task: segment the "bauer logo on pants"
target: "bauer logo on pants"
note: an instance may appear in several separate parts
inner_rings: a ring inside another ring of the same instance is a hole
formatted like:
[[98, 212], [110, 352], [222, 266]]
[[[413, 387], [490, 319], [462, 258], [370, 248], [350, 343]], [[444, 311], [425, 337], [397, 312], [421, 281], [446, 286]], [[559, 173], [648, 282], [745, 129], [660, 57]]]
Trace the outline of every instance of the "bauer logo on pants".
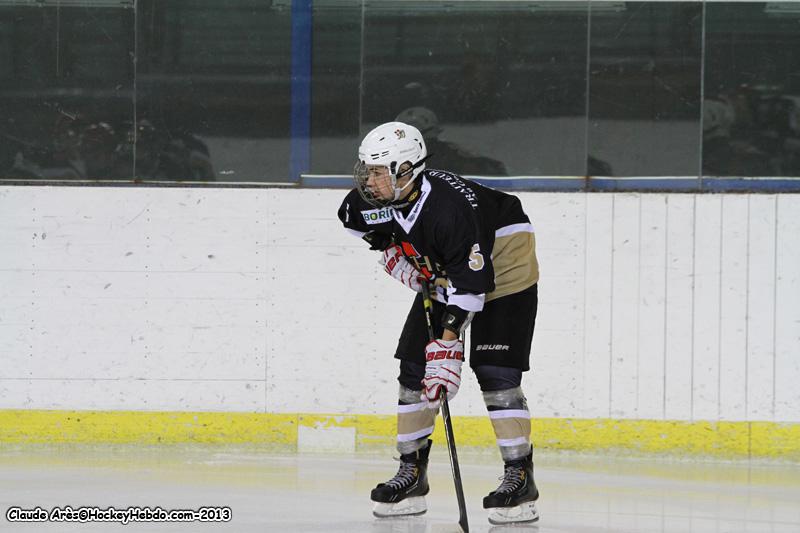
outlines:
[[376, 209], [361, 211], [363, 217], [365, 222], [370, 225], [379, 224], [391, 221], [392, 219], [392, 208], [383, 208], [381, 209]]
[[487, 350], [502, 351], [509, 351], [509, 345], [491, 344], [483, 344], [481, 345], [477, 345], [475, 349], [477, 351]]

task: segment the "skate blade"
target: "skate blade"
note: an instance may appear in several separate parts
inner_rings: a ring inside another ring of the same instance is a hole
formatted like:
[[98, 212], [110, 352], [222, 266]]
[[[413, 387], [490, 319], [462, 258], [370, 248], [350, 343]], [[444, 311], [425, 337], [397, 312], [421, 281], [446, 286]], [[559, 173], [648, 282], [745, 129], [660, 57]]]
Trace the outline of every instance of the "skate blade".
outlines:
[[488, 521], [494, 525], [499, 525], [517, 523], [528, 523], [538, 521], [539, 514], [534, 501], [523, 503], [517, 506], [504, 508], [505, 507], [492, 508], [488, 509], [489, 513]]
[[399, 502], [393, 503], [374, 502], [373, 515], [379, 518], [385, 518], [401, 516], [411, 516], [424, 514], [427, 510], [426, 502], [424, 496], [407, 498]]

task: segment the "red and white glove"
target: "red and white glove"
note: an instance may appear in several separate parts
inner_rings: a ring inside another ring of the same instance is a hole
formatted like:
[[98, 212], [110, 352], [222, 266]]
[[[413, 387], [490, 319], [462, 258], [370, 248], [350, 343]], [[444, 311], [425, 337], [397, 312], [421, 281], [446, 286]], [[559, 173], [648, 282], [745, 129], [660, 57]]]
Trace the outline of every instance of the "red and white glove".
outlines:
[[447, 390], [447, 397], [448, 401], [452, 399], [458, 391], [461, 379], [461, 368], [464, 358], [464, 350], [462, 341], [458, 339], [448, 341], [440, 339], [429, 342], [426, 347], [426, 361], [425, 376], [422, 382], [424, 388], [420, 399], [435, 402], [440, 399], [440, 390], [443, 388]]
[[395, 245], [388, 248], [384, 251], [379, 263], [384, 266], [384, 270], [394, 278], [402, 283], [407, 287], [417, 292], [422, 292], [422, 286], [420, 280], [421, 273], [406, 259], [402, 252], [401, 246]]

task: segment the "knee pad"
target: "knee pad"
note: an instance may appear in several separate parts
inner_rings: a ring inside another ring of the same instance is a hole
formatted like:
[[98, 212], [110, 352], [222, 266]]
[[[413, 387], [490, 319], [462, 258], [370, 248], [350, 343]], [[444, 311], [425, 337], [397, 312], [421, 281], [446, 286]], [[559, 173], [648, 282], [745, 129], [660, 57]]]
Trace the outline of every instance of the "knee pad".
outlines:
[[514, 410], [528, 410], [528, 408], [525, 396], [520, 386], [503, 390], [483, 391], [483, 396], [485, 404], [490, 411], [493, 409]]
[[409, 388], [401, 384], [399, 387], [398, 398], [400, 404], [416, 404], [421, 402], [421, 389], [415, 390]]

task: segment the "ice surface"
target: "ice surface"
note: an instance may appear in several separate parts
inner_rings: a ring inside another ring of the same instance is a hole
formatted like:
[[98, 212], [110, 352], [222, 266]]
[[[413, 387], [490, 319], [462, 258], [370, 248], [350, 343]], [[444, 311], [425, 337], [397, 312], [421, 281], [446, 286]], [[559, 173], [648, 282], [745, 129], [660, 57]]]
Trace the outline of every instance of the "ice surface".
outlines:
[[[310, 454], [279, 454], [253, 449], [217, 447], [7, 447], [0, 448], [0, 531], [40, 532], [69, 531], [183, 532], [192, 531], [280, 532], [421, 533], [455, 531], [458, 513], [446, 451], [434, 449], [430, 471], [429, 512], [422, 517], [378, 520], [371, 516], [370, 488], [394, 475], [397, 467], [388, 449], [385, 454], [316, 455]], [[480, 502], [483, 496], [498, 485], [502, 469], [498, 454], [462, 452], [460, 456], [471, 531], [559, 533], [740, 532], [800, 533], [800, 465], [747, 462], [710, 462], [536, 453], [536, 478], [542, 494], [538, 507], [542, 518], [536, 527], [490, 526]], [[127, 508], [133, 506], [192, 509], [204, 506], [230, 506], [234, 517], [230, 523], [139, 523], [124, 525], [101, 523], [12, 523], [5, 520], [6, 510], [12, 506], [50, 509], [67, 505]]]

